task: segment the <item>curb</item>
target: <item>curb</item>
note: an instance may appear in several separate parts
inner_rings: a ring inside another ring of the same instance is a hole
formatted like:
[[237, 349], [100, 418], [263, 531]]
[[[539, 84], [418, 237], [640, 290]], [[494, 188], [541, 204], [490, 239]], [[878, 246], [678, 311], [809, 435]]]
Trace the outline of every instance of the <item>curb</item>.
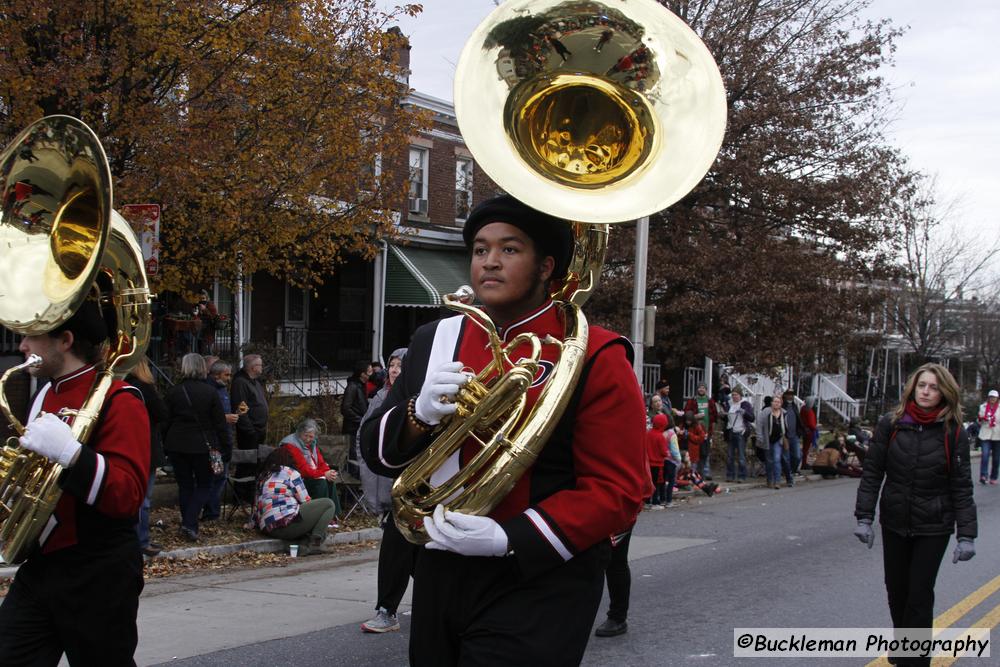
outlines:
[[[246, 550], [262, 553], [282, 553], [287, 551], [289, 542], [281, 539], [271, 538], [232, 544], [209, 545], [189, 547], [162, 552], [154, 558], [168, 557], [181, 560], [194, 558], [200, 555], [225, 555]], [[338, 544], [350, 544], [370, 540], [381, 539], [383, 529], [377, 528], [369, 528], [357, 531], [339, 532], [328, 536], [323, 546]]]
[[[224, 544], [187, 547], [159, 553], [155, 558], [161, 558], [165, 557], [183, 560], [195, 558], [201, 555], [226, 555], [246, 550], [261, 553], [287, 553], [289, 542], [283, 540], [271, 538], [232, 544]], [[340, 532], [329, 535], [323, 545], [349, 544], [372, 540], [380, 540], [382, 536], [382, 528], [368, 528], [364, 530]], [[18, 571], [18, 565], [0, 567], [0, 577], [12, 577]]]

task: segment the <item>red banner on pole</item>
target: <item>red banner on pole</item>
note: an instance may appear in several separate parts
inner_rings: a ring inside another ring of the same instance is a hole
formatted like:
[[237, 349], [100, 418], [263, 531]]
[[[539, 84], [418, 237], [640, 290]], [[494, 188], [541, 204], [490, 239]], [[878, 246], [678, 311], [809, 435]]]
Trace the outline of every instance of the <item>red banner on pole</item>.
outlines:
[[145, 262], [147, 275], [152, 276], [158, 273], [159, 230], [161, 209], [159, 204], [127, 204], [120, 207], [120, 213], [132, 227], [136, 234], [140, 244]]

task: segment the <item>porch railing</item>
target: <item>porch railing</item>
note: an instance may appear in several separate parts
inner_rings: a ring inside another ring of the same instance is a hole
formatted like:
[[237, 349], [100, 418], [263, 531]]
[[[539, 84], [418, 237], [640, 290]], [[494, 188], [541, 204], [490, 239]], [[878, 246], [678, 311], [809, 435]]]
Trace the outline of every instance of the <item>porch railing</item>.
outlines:
[[847, 421], [860, 415], [860, 402], [845, 392], [826, 375], [820, 374], [818, 378], [818, 392], [816, 409], [818, 420], [821, 416], [823, 407], [827, 407], [839, 416], [842, 420]]

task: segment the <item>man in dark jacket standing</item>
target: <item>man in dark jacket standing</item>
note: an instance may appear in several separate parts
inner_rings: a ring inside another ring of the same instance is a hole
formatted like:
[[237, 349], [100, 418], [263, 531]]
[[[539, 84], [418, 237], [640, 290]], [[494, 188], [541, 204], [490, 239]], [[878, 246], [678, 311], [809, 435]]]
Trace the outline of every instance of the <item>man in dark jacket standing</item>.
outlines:
[[[243, 366], [233, 378], [230, 393], [232, 407], [239, 416], [236, 426], [237, 438], [237, 448], [242, 449], [254, 449], [265, 442], [269, 410], [265, 388], [260, 379], [263, 367], [262, 358], [257, 353], [244, 356]], [[244, 403], [246, 410], [241, 409]]]

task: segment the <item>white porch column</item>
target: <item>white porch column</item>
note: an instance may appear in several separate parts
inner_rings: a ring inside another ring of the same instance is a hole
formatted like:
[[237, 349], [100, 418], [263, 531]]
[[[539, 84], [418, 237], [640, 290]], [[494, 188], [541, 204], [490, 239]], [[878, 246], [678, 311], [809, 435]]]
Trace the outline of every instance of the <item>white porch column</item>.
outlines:
[[373, 261], [373, 297], [372, 306], [373, 310], [372, 321], [372, 341], [373, 359], [377, 359], [382, 362], [384, 368], [388, 366], [382, 356], [384, 325], [385, 297], [385, 280], [388, 248], [387, 243], [382, 241], [380, 251]]

